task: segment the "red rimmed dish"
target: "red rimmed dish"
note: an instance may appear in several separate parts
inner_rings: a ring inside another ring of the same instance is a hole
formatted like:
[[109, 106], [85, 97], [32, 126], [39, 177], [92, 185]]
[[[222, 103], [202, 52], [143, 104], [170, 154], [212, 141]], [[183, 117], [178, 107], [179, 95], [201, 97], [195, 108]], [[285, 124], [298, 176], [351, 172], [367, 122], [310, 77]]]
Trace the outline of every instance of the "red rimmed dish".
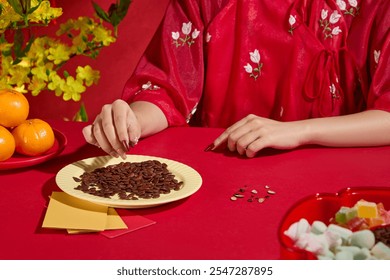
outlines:
[[39, 156], [35, 156], [31, 157], [20, 155], [16, 153], [10, 158], [8, 160], [0, 162], [0, 170], [9, 170], [26, 167], [33, 166], [47, 161], [57, 156], [63, 151], [67, 144], [67, 139], [65, 135], [61, 132], [53, 128], [53, 130], [55, 137], [55, 142], [52, 148], [45, 153]]
[[284, 216], [279, 226], [278, 233], [278, 237], [281, 248], [280, 255], [281, 259], [306, 260], [314, 260], [318, 258], [312, 253], [294, 246], [294, 242], [287, 236], [284, 233], [292, 223], [299, 221], [301, 218], [305, 218], [310, 224], [316, 220], [329, 224], [329, 221], [342, 206], [353, 207], [357, 201], [363, 199], [372, 202], [379, 203], [383, 203], [385, 209], [390, 209], [390, 187], [351, 187], [343, 189], [336, 193], [319, 193], [304, 198], [295, 203]]

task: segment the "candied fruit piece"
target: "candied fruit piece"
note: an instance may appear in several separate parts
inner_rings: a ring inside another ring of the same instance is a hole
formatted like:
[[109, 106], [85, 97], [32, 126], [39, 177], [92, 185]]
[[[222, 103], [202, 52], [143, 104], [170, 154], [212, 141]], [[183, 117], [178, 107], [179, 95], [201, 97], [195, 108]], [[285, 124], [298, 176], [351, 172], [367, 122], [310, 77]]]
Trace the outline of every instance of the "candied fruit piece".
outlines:
[[339, 210], [335, 215], [334, 221], [338, 224], [341, 225], [345, 225], [352, 219], [357, 216], [357, 210], [355, 207], [349, 208], [351, 207], [342, 206]]
[[361, 218], [376, 218], [378, 215], [378, 211], [376, 203], [361, 200], [356, 203], [357, 212], [357, 216]]
[[361, 230], [364, 229], [368, 228], [368, 223], [367, 225], [366, 219], [361, 218], [357, 217], [350, 219], [347, 224], [347, 228], [348, 228], [353, 231]]
[[339, 224], [345, 224], [347, 221], [347, 213], [348, 213], [350, 208], [348, 207], [342, 206], [335, 215], [335, 221]]
[[370, 218], [366, 219], [367, 221], [368, 227], [372, 227], [379, 226], [384, 224], [384, 219], [381, 217], [378, 217], [374, 218]]
[[346, 215], [347, 221], [347, 222], [352, 219], [356, 217], [357, 217], [357, 211], [356, 207], [351, 207], [353, 208], [350, 208]]

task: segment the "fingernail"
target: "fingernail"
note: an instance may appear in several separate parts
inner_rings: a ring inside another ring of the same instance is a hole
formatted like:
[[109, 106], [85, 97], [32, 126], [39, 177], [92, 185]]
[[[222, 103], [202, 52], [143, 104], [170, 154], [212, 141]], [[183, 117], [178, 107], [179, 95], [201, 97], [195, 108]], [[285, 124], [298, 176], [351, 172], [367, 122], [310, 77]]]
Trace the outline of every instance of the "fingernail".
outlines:
[[136, 146], [139, 140], [137, 137], [135, 138], [133, 139], [135, 140], [130, 141], [130, 145], [131, 147], [135, 147], [135, 144]]
[[126, 153], [121, 153], [120, 156], [124, 161], [126, 158]]
[[122, 143], [124, 147], [126, 152], [128, 152], [130, 149], [130, 147], [127, 141], [125, 140], [123, 140]]
[[112, 157], [118, 158], [119, 156], [119, 154], [114, 151], [113, 151], [109, 153]]
[[116, 152], [118, 156], [119, 156], [123, 159], [126, 159], [126, 152], [119, 148], [114, 152]]
[[206, 147], [204, 151], [207, 152], [213, 150], [214, 150], [215, 146], [214, 143], [212, 143]]

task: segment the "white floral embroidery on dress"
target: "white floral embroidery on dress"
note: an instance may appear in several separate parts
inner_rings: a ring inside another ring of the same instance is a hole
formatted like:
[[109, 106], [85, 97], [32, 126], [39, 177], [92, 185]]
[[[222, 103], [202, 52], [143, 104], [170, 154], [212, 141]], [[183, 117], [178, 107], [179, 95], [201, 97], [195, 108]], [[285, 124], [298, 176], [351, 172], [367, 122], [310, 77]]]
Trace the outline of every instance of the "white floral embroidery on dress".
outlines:
[[207, 32], [206, 37], [206, 42], [209, 43], [211, 39], [212, 36], [211, 35], [209, 32]]
[[255, 65], [254, 67], [249, 63], [247, 63], [244, 67], [245, 71], [249, 74], [249, 77], [252, 77], [255, 81], [261, 74], [261, 70], [263, 66], [263, 63], [260, 62], [261, 57], [259, 52], [256, 48], [253, 52], [249, 52], [251, 63], [252, 61]]
[[153, 85], [149, 80], [148, 82], [142, 85], [140, 90], [139, 90], [134, 94], [136, 95], [141, 92], [147, 90], [156, 90], [160, 89], [160, 87], [156, 85]]
[[298, 27], [294, 26], [296, 23], [296, 16], [292, 15], [290, 15], [289, 18], [289, 23], [290, 27], [288, 31], [292, 36], [293, 34], [293, 30], [297, 28]]
[[177, 31], [176, 32], [172, 32], [171, 35], [173, 40], [173, 44], [177, 47], [186, 45], [190, 46], [195, 43], [195, 39], [199, 37], [200, 31], [195, 28], [192, 32], [192, 22], [187, 22], [189, 23], [183, 23], [182, 26], [181, 33]]
[[345, 1], [341, 0], [337, 0], [336, 3], [338, 6], [340, 10], [344, 12], [344, 14], [353, 16], [354, 17], [358, 15], [360, 11], [360, 7], [357, 0], [348, 0], [348, 3], [349, 7], [347, 7], [347, 3]]
[[377, 65], [379, 62], [379, 60], [381, 52], [380, 50], [374, 50], [374, 60]]
[[332, 98], [336, 99], [340, 97], [338, 93], [337, 89], [334, 83], [332, 83], [329, 87], [331, 95], [332, 95]]
[[323, 29], [324, 39], [332, 38], [332, 37], [337, 35], [342, 32], [342, 31], [339, 26], [335, 26], [335, 24], [339, 22], [341, 16], [338, 12], [337, 10], [333, 11], [328, 20], [328, 10], [322, 9], [321, 14], [321, 18], [319, 21], [320, 27], [324, 28]]

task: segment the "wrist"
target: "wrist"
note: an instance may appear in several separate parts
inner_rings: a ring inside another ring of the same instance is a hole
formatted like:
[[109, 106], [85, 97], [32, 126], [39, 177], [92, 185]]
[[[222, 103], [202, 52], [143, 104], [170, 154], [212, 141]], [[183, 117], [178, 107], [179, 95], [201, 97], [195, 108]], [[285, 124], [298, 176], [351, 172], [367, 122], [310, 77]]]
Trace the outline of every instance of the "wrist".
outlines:
[[301, 132], [300, 135], [300, 145], [303, 145], [316, 144], [317, 132], [315, 131], [315, 127], [313, 119], [307, 119], [309, 120], [305, 120], [299, 121], [300, 123], [299, 131]]

